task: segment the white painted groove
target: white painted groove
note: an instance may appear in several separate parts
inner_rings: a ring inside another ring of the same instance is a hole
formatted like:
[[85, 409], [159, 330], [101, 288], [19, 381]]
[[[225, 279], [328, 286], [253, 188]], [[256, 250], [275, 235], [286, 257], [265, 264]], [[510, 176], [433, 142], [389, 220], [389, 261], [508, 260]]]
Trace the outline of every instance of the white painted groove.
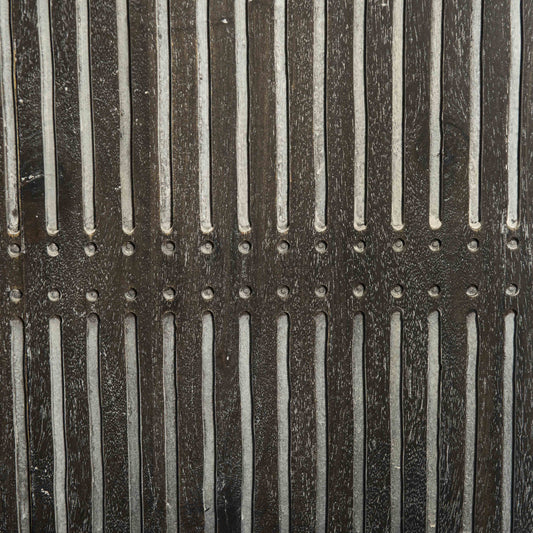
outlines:
[[274, 0], [274, 45], [276, 112], [276, 201], [277, 225], [278, 231], [283, 232], [288, 228], [288, 196], [289, 192], [288, 177], [288, 144], [287, 103], [287, 73], [286, 50], [286, 0]]
[[325, 0], [314, 0], [313, 75], [313, 131], [315, 187], [315, 229], [322, 232], [326, 227], [327, 176], [326, 171], [325, 128], [325, 75], [326, 41], [326, 9]]
[[469, 137], [469, 223], [472, 228], [477, 229], [480, 225], [479, 191], [480, 187], [479, 178], [480, 154], [481, 120], [481, 36], [482, 14], [482, 0], [472, 0], [470, 54], [470, 65], [469, 69], [470, 77], [470, 114]]
[[462, 526], [462, 530], [466, 532], [472, 531], [473, 523], [474, 488], [475, 480], [475, 458], [476, 436], [477, 404], [476, 406], [477, 390], [478, 329], [476, 312], [472, 312], [467, 315], [466, 323], [467, 329], [467, 361], [466, 384], [466, 412], [464, 486], [463, 495]]
[[365, 75], [365, 0], [354, 0], [354, 32], [353, 39], [354, 45], [353, 68], [354, 112], [354, 206], [354, 228], [360, 231], [366, 228], [366, 101], [365, 94], [366, 90]]
[[239, 230], [244, 233], [250, 230], [249, 214], [248, 135], [248, 82], [247, 61], [248, 57], [247, 42], [247, 0], [236, 0], [234, 5], [235, 25], [236, 82], [237, 115], [236, 120], [236, 151], [237, 173], [237, 210]]
[[359, 313], [354, 317], [354, 324], [352, 346], [352, 389], [353, 401], [354, 435], [353, 439], [354, 445], [353, 468], [353, 527], [354, 533], [363, 533], [364, 529], [364, 491], [365, 447], [365, 416], [364, 383], [364, 319], [363, 314]]
[[10, 0], [0, 0], [0, 67], [1, 71], [0, 82], [4, 140], [3, 147], [5, 159], [4, 168], [5, 177], [4, 182], [6, 193], [6, 221], [7, 229], [10, 234], [17, 234], [19, 230], [18, 172], [18, 159], [16, 133], [15, 102], [14, 96], [13, 61], [10, 19]]
[[520, 97], [522, 38], [521, 15], [521, 0], [510, 0], [510, 25], [511, 29], [510, 46], [510, 79], [509, 83], [508, 138], [508, 193], [507, 224], [509, 228], [516, 228], [519, 220], [519, 164], [518, 160], [519, 152]]
[[197, 104], [198, 120], [199, 166], [200, 229], [205, 233], [212, 231], [211, 210], [211, 181], [210, 172], [211, 168], [210, 153], [210, 108], [209, 77], [208, 18], [208, 0], [197, 0], [196, 6], [197, 50], [197, 68], [198, 100]]
[[141, 470], [140, 447], [140, 419], [139, 396], [139, 380], [136, 318], [132, 313], [125, 316], [124, 327], [124, 344], [126, 367], [126, 384], [127, 418], [128, 462], [129, 504], [130, 533], [141, 533]]
[[104, 532], [104, 488], [102, 446], [101, 397], [100, 390], [99, 338], [99, 320], [96, 314], [90, 314], [87, 319], [86, 345], [87, 361], [87, 374], [89, 421], [91, 473], [91, 500], [92, 504], [91, 513], [91, 524], [93, 532]]
[[401, 364], [402, 342], [402, 320], [399, 312], [395, 312], [391, 315], [390, 330], [390, 381], [389, 385], [390, 405], [390, 431], [391, 443], [390, 462], [391, 518], [391, 533], [399, 533], [401, 529], [402, 474], [401, 470], [402, 444], [401, 425], [402, 421], [401, 414]]
[[430, 68], [430, 113], [429, 118], [430, 138], [429, 171], [430, 176], [429, 191], [429, 224], [432, 229], [438, 229], [441, 225], [440, 201], [441, 191], [440, 175], [441, 143], [441, 78], [442, 46], [442, 0], [432, 0], [431, 25]]
[[438, 310], [428, 315], [428, 356], [427, 379], [427, 399], [426, 470], [427, 474], [426, 497], [426, 533], [436, 532], [438, 491], [438, 420], [439, 398], [440, 364], [440, 318]]
[[165, 473], [166, 493], [165, 497], [166, 505], [166, 528], [169, 533], [178, 530], [178, 521], [177, 470], [176, 399], [177, 395], [176, 386], [176, 363], [175, 316], [169, 312], [162, 317], [163, 349], [163, 380], [165, 435]]
[[170, 77], [170, 46], [169, 23], [169, 9], [168, 0], [157, 0], [156, 6], [157, 18], [157, 52], [158, 74], [157, 88], [158, 92], [158, 157], [160, 188], [160, 225], [163, 232], [167, 233], [171, 230], [173, 221], [172, 216], [172, 185], [170, 151], [170, 88], [171, 84]]
[[64, 414], [64, 392], [61, 320], [57, 317], [52, 317], [49, 321], [49, 346], [51, 393], [51, 413], [54, 468], [53, 480], [54, 494], [55, 530], [59, 533], [67, 533], [66, 481], [66, 456]]
[[392, 19], [392, 137], [391, 170], [391, 224], [394, 229], [398, 230], [403, 227], [403, 97], [403, 43], [404, 21], [404, 0], [394, 0], [393, 4]]
[[202, 316], [202, 408], [203, 430], [203, 496], [205, 532], [214, 533], [215, 529], [215, 437], [214, 400], [214, 329], [213, 316], [208, 313]]
[[317, 475], [316, 490], [316, 524], [315, 531], [318, 533], [325, 533], [326, 529], [327, 497], [327, 398], [326, 375], [327, 335], [327, 317], [323, 312], [315, 317], [316, 326], [315, 343], [315, 394], [316, 416], [316, 439], [317, 459], [316, 471]]
[[277, 414], [278, 436], [278, 483], [279, 505], [279, 529], [280, 533], [288, 533], [290, 524], [289, 459], [289, 403], [290, 399], [289, 370], [289, 320], [288, 315], [284, 314], [277, 319]]
[[11, 361], [13, 404], [13, 420], [16, 466], [16, 483], [17, 505], [18, 529], [19, 533], [29, 533], [30, 527], [29, 484], [28, 455], [26, 406], [24, 359], [24, 326], [22, 320], [17, 318], [10, 321], [11, 331]]
[[131, 103], [129, 41], [128, 8], [128, 0], [116, 0], [117, 24], [118, 70], [119, 104], [120, 114], [119, 172], [120, 176], [121, 202], [122, 228], [124, 233], [131, 234], [134, 228], [133, 199], [133, 189], [131, 167]]
[[274, 0], [274, 45], [276, 112], [276, 200], [277, 225], [278, 231], [283, 232], [288, 228], [288, 158], [287, 91], [286, 33], [286, 0]]
[[37, 0], [38, 31], [40, 55], [41, 85], [41, 110], [44, 172], [45, 194], [45, 207], [46, 229], [49, 234], [54, 234], [58, 231], [57, 208], [56, 159], [55, 149], [54, 106], [54, 83], [51, 36], [49, 6], [49, 0]]
[[253, 482], [254, 462], [253, 458], [254, 454], [253, 436], [252, 403], [252, 386], [250, 374], [250, 359], [251, 355], [250, 346], [250, 315], [246, 314], [239, 318], [239, 379], [241, 414], [242, 465], [241, 504], [241, 533], [251, 533], [252, 529]]
[[505, 318], [504, 350], [503, 387], [503, 463], [502, 468], [503, 474], [502, 485], [502, 532], [510, 532], [512, 529], [512, 494], [514, 441], [513, 437], [514, 401], [514, 377], [515, 355], [515, 342], [516, 314], [510, 311]]
[[80, 132], [81, 158], [82, 186], [83, 219], [84, 231], [91, 236], [95, 230], [94, 201], [94, 165], [91, 87], [89, 45], [89, 29], [88, 0], [76, 0], [76, 23], [77, 45], [78, 85]]

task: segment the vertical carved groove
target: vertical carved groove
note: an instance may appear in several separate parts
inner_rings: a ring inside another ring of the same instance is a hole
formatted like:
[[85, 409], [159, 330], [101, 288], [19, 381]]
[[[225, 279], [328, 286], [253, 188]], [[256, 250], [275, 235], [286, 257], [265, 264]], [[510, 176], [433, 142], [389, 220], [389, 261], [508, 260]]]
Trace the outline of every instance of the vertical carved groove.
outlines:
[[326, 51], [326, 5], [325, 0], [314, 0], [313, 64], [313, 129], [314, 151], [315, 195], [315, 229], [322, 232], [326, 227], [327, 175], [326, 169], [325, 122], [325, 73]]
[[477, 371], [478, 349], [478, 331], [477, 316], [475, 312], [471, 312], [467, 316], [467, 363], [466, 386], [466, 417], [465, 440], [465, 456], [463, 506], [462, 525], [463, 531], [472, 531], [473, 521], [474, 492], [475, 482], [475, 458], [477, 411]]
[[77, 47], [78, 83], [81, 161], [82, 183], [83, 223], [85, 232], [91, 235], [95, 229], [94, 204], [94, 162], [93, 139], [92, 106], [89, 46], [89, 27], [88, 0], [76, 0], [76, 23]]
[[441, 159], [441, 76], [442, 54], [442, 0], [432, 0], [431, 23], [430, 78], [430, 114], [429, 118], [430, 140], [430, 150], [429, 171], [430, 175], [429, 194], [429, 224], [432, 229], [438, 229], [441, 225], [440, 203], [441, 189], [440, 163]]
[[26, 387], [24, 345], [24, 324], [19, 318], [11, 320], [11, 364], [13, 399], [13, 420], [16, 467], [16, 484], [18, 527], [20, 533], [29, 533], [30, 529], [29, 479], [28, 460], [28, 452], [26, 406]]
[[470, 58], [469, 56], [470, 65], [469, 69], [470, 79], [470, 115], [469, 138], [469, 222], [471, 227], [475, 229], [479, 228], [480, 224], [479, 193], [480, 188], [479, 177], [480, 155], [481, 117], [481, 38], [482, 0], [472, 0]]
[[394, 229], [398, 230], [403, 227], [403, 97], [403, 43], [404, 21], [404, 0], [396, 0], [393, 2], [392, 25], [392, 142], [391, 167], [392, 185], [391, 198], [391, 224]]
[[519, 220], [519, 164], [518, 160], [519, 154], [520, 95], [521, 75], [522, 30], [521, 13], [521, 0], [510, 0], [510, 14], [511, 34], [510, 51], [511, 55], [510, 62], [508, 137], [508, 195], [507, 224], [509, 228], [516, 228]]
[[289, 489], [290, 485], [289, 472], [289, 406], [290, 396], [289, 373], [289, 320], [288, 315], [284, 314], [277, 319], [277, 412], [278, 434], [278, 481], [279, 503], [279, 527], [280, 533], [288, 533], [290, 525], [290, 494]]
[[427, 380], [427, 431], [426, 444], [427, 448], [426, 457], [427, 484], [426, 489], [426, 533], [436, 532], [438, 492], [438, 423], [440, 370], [440, 316], [437, 310], [428, 315], [428, 357]]
[[354, 324], [352, 346], [352, 388], [353, 400], [354, 434], [353, 479], [353, 524], [355, 533], [363, 533], [364, 529], [364, 487], [365, 465], [365, 407], [364, 384], [364, 317], [362, 313], [358, 313], [354, 319]]
[[512, 501], [513, 483], [514, 429], [514, 378], [515, 356], [516, 315], [513, 311], [506, 315], [505, 319], [503, 381], [503, 454], [502, 469], [503, 475], [502, 486], [502, 532], [508, 532], [512, 531]]
[[215, 518], [215, 430], [214, 407], [214, 329], [213, 316], [208, 312], [202, 318], [202, 401], [203, 437], [203, 457], [203, 495], [205, 531], [214, 533], [216, 525]]
[[6, 193], [5, 208], [7, 230], [11, 234], [17, 234], [19, 230], [18, 168], [15, 106], [12, 41], [10, 19], [10, 0], [0, 0], [0, 34], [1, 72], [0, 81], [3, 127], [3, 147], [5, 159], [4, 166], [4, 184]]
[[87, 320], [87, 335], [86, 339], [87, 361], [87, 374], [90, 442], [91, 471], [92, 483], [91, 499], [92, 503], [91, 514], [91, 524], [93, 532], [104, 532], [104, 498], [103, 475], [102, 436], [101, 407], [100, 380], [99, 347], [99, 320], [96, 314], [90, 314]]
[[134, 226], [133, 188], [131, 166], [131, 100], [130, 73], [128, 9], [128, 0], [116, 0], [117, 24], [118, 70], [119, 104], [120, 108], [120, 153], [119, 158], [122, 218], [122, 228], [125, 234], [132, 234]]
[[235, 34], [237, 109], [236, 140], [237, 180], [237, 201], [238, 223], [240, 232], [246, 232], [250, 230], [249, 214], [248, 153], [248, 83], [247, 60], [248, 55], [247, 36], [247, 0], [235, 0]]
[[124, 345], [126, 368], [127, 424], [128, 454], [129, 503], [130, 531], [134, 533], [140, 533], [142, 521], [141, 494], [141, 471], [140, 448], [140, 419], [139, 396], [139, 381], [136, 316], [129, 313], [125, 318], [124, 325]]
[[66, 475], [66, 456], [64, 414], [64, 398], [63, 363], [61, 329], [61, 319], [53, 316], [49, 321], [50, 378], [51, 386], [51, 411], [54, 469], [53, 483], [54, 491], [55, 527], [57, 532], [66, 533], [67, 529]]
[[163, 349], [163, 369], [165, 444], [165, 476], [166, 494], [165, 498], [166, 504], [166, 527], [168, 532], [177, 531], [178, 526], [177, 465], [176, 404], [176, 362], [175, 339], [175, 316], [170, 313], [164, 315], [162, 319]]
[[365, 0], [354, 0], [354, 54], [353, 58], [354, 122], [354, 130], [355, 138], [354, 147], [355, 151], [354, 156], [354, 226], [356, 230], [360, 231], [366, 228], [366, 96], [365, 67]]
[[276, 197], [277, 227], [280, 232], [285, 231], [288, 227], [288, 196], [289, 192], [288, 177], [288, 147], [287, 100], [287, 72], [286, 49], [286, 0], [274, 0], [274, 51], [275, 73], [276, 113]]
[[156, 8], [157, 14], [157, 63], [158, 73], [157, 84], [158, 106], [158, 157], [160, 188], [160, 224], [162, 231], [167, 233], [171, 231], [173, 222], [172, 213], [172, 185], [170, 151], [170, 90], [171, 86], [170, 61], [169, 9], [168, 0], [157, 0]]
[[401, 529], [402, 475], [402, 438], [401, 429], [402, 425], [401, 404], [401, 384], [402, 330], [402, 320], [399, 312], [394, 312], [391, 317], [390, 330], [390, 381], [389, 385], [390, 403], [390, 432], [391, 442], [390, 469], [391, 503], [391, 531], [394, 533], [399, 533]]
[[251, 533], [252, 529], [253, 482], [254, 472], [254, 452], [252, 418], [252, 387], [250, 373], [250, 357], [251, 353], [250, 338], [250, 315], [246, 314], [239, 318], [239, 378], [241, 413], [242, 467], [241, 506], [241, 533]]
[[208, 43], [209, 39], [208, 16], [208, 0], [198, 0], [196, 4], [197, 55], [198, 110], [197, 108], [199, 159], [200, 229], [205, 233], [212, 231], [211, 211], [210, 146], [210, 128], [209, 53]]
[[326, 372], [327, 338], [327, 317], [323, 312], [315, 317], [316, 326], [315, 345], [315, 391], [316, 413], [316, 430], [317, 464], [316, 468], [317, 472], [316, 501], [316, 527], [315, 529], [317, 533], [325, 533], [326, 529], [327, 499], [327, 395]]
[[57, 208], [56, 157], [55, 148], [54, 89], [54, 80], [49, 5], [49, 0], [38, 0], [37, 5], [41, 79], [41, 109], [43, 148], [44, 176], [45, 190], [45, 207], [46, 229], [49, 234], [54, 234], [58, 231]]

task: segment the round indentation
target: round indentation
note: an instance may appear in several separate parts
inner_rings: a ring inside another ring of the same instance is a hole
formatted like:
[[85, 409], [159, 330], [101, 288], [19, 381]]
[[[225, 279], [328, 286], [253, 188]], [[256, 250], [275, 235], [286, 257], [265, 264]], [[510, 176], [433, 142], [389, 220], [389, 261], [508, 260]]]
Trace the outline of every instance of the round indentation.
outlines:
[[287, 299], [290, 293], [290, 290], [288, 286], [280, 286], [277, 290], [277, 295], [282, 299]]
[[209, 255], [213, 253], [214, 247], [213, 243], [210, 241], [205, 241], [200, 247], [200, 251], [205, 255]]
[[239, 252], [244, 255], [249, 254], [251, 250], [251, 243], [247, 241], [243, 241], [239, 243], [238, 248]]
[[252, 291], [251, 287], [247, 286], [245, 286], [239, 289], [239, 294], [240, 298], [245, 299], [247, 299], [251, 297]]
[[11, 302], [16, 303], [20, 302], [22, 298], [22, 293], [20, 289], [12, 289], [10, 292], [10, 298]]
[[318, 253], [323, 254], [327, 251], [327, 244], [325, 241], [321, 240], [316, 243], [315, 248]]
[[93, 289], [86, 291], [86, 300], [89, 302], [93, 303], [97, 301], [99, 296], [98, 291]]
[[479, 293], [477, 286], [473, 285], [472, 285], [468, 287], [466, 293], [469, 297], [477, 297]]
[[209, 300], [213, 299], [214, 295], [214, 292], [212, 288], [211, 287], [207, 287], [202, 290], [201, 295], [204, 300]]
[[163, 242], [161, 246], [162, 252], [167, 255], [171, 255], [173, 254], [175, 250], [175, 246], [174, 242], [168, 240], [164, 242]]
[[358, 240], [354, 245], [354, 250], [358, 253], [363, 253], [365, 249], [365, 242], [362, 240]]
[[403, 240], [402, 239], [398, 239], [393, 243], [392, 247], [395, 252], [402, 252], [404, 248], [405, 244]]
[[362, 284], [360, 283], [356, 285], [353, 290], [353, 293], [356, 298], [362, 298], [365, 292], [365, 286]]
[[57, 244], [55, 243], [51, 243], [47, 245], [47, 253], [50, 257], [54, 257], [58, 256], [59, 252], [59, 248]]
[[126, 291], [125, 296], [126, 300], [131, 302], [135, 300], [137, 296], [137, 291], [133, 288], [131, 288]]
[[434, 285], [428, 290], [428, 294], [433, 298], [437, 298], [440, 294], [441, 291], [439, 286], [438, 285]]
[[507, 246], [510, 250], [515, 250], [518, 248], [519, 242], [518, 244], [518, 239], [514, 238], [512, 238], [508, 241]]
[[278, 243], [277, 248], [277, 249], [280, 254], [283, 254], [287, 253], [290, 247], [289, 242], [285, 240], [282, 240]]
[[133, 242], [129, 241], [122, 245], [122, 253], [126, 256], [131, 256], [134, 254], [135, 250], [135, 246]]
[[171, 287], [168, 287], [163, 290], [163, 298], [167, 301], [173, 301], [175, 298], [176, 294], [175, 290]]
[[10, 257], [15, 258], [19, 256], [21, 252], [21, 249], [19, 244], [13, 243], [8, 245], [8, 253]]
[[441, 241], [437, 239], [433, 239], [435, 240], [432, 240], [429, 246], [430, 250], [435, 252], [440, 250], [441, 246]]
[[48, 292], [48, 299], [53, 302], [57, 302], [61, 298], [61, 294], [59, 290], [55, 289], [53, 289]]
[[479, 247], [479, 241], [476, 239], [472, 239], [468, 244], [467, 246], [468, 248], [471, 252], [475, 252], [478, 251]]
[[84, 248], [85, 254], [89, 257], [91, 257], [95, 255], [97, 248], [95, 244], [91, 242], [89, 243], [87, 243]]
[[519, 292], [518, 286], [514, 284], [510, 284], [506, 289], [506, 291], [505, 291], [508, 296], [516, 296]]
[[322, 298], [326, 296], [327, 292], [327, 287], [324, 285], [319, 285], [315, 290], [315, 295], [320, 298]]
[[397, 299], [402, 297], [404, 292], [404, 288], [400, 285], [397, 285], [392, 288], [391, 293], [392, 297], [397, 298]]

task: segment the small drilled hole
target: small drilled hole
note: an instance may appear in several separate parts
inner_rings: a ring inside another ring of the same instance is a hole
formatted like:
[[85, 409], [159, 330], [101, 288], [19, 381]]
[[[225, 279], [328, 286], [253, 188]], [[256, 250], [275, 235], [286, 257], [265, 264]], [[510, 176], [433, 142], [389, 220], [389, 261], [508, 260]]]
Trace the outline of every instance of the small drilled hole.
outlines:
[[404, 248], [405, 244], [403, 240], [402, 239], [398, 239], [393, 243], [392, 247], [395, 252], [402, 252]]
[[510, 284], [505, 291], [508, 296], [516, 296], [519, 292], [518, 286], [514, 284]]
[[395, 298], [400, 298], [403, 296], [404, 290], [402, 286], [400, 285], [395, 285], [391, 291], [391, 295]]
[[327, 250], [327, 243], [324, 241], [320, 241], [316, 243], [315, 248], [318, 253], [324, 254]]
[[200, 252], [206, 255], [209, 255], [213, 253], [214, 247], [213, 243], [211, 241], [207, 241], [200, 246]]
[[161, 248], [163, 253], [167, 255], [171, 255], [173, 254], [175, 250], [175, 246], [174, 242], [170, 241], [165, 241], [164, 243], [163, 241]]
[[326, 296], [327, 292], [327, 287], [324, 285], [319, 285], [315, 290], [315, 295], [320, 298], [322, 298]]
[[440, 287], [436, 285], [433, 285], [428, 291], [428, 293], [431, 297], [436, 298], [440, 295]]
[[61, 297], [60, 291], [56, 289], [53, 289], [48, 292], [48, 299], [53, 302], [58, 302]]
[[245, 287], [240, 288], [239, 293], [240, 298], [245, 299], [247, 299], [251, 297], [252, 291], [251, 287], [247, 286], [243, 286]]
[[251, 247], [251, 243], [247, 241], [243, 241], [238, 245], [238, 249], [240, 253], [245, 255], [250, 253]]
[[163, 297], [166, 301], [170, 301], [174, 300], [176, 294], [174, 289], [172, 287], [168, 287], [163, 290]]
[[207, 287], [202, 290], [201, 295], [204, 300], [209, 300], [213, 299], [214, 295], [214, 292], [212, 288], [211, 287]]
[[277, 249], [280, 254], [284, 254], [287, 253], [290, 247], [289, 242], [285, 240], [283, 240], [279, 242], [277, 246]]
[[55, 243], [49, 243], [47, 247], [47, 253], [50, 257], [54, 257], [58, 256], [59, 252], [59, 248], [57, 244]]
[[122, 245], [122, 253], [126, 256], [131, 256], [134, 254], [135, 250], [135, 246], [133, 242], [129, 241]]
[[435, 239], [433, 240], [432, 240], [429, 246], [430, 250], [435, 251], [433, 252], [439, 251], [441, 247], [441, 243], [440, 240], [436, 239]]
[[478, 288], [474, 285], [470, 285], [472, 286], [469, 286], [466, 292], [466, 294], [470, 297], [477, 297], [479, 293]]
[[125, 297], [127, 301], [133, 301], [135, 300], [137, 296], [137, 292], [134, 288], [130, 288], [125, 294]]
[[21, 290], [17, 289], [14, 289], [10, 291], [10, 299], [13, 303], [17, 303], [21, 301], [22, 297], [22, 293]]
[[277, 294], [279, 298], [285, 299], [289, 297], [290, 291], [289, 287], [285, 286], [282, 286], [277, 289]]
[[355, 286], [353, 290], [353, 293], [356, 298], [362, 298], [365, 292], [365, 287], [363, 284], [359, 284]]
[[507, 245], [510, 250], [515, 250], [518, 248], [519, 242], [518, 244], [518, 239], [514, 238], [513, 238], [508, 241]]
[[91, 242], [91, 243], [86, 244], [84, 248], [85, 254], [89, 257], [94, 256], [96, 252], [97, 248], [95, 244]]
[[19, 245], [15, 243], [8, 245], [8, 253], [10, 257], [15, 258], [19, 256], [21, 252], [21, 249]]
[[358, 253], [363, 253], [365, 249], [365, 242], [362, 240], [360, 240], [354, 244], [354, 250]]
[[479, 248], [479, 241], [476, 239], [472, 239], [468, 244], [467, 246], [470, 251], [472, 252], [476, 252]]
[[86, 297], [87, 301], [92, 303], [97, 301], [99, 296], [98, 292], [97, 291], [93, 289], [86, 292]]

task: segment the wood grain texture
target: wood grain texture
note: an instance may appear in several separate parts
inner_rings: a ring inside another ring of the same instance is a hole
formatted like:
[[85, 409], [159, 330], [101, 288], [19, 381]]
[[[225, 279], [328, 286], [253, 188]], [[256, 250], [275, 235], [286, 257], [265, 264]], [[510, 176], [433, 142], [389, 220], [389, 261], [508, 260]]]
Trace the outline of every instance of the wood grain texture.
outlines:
[[[88, 1], [88, 35], [81, 34], [80, 0], [9, 1], [16, 114], [16, 146], [8, 143], [6, 98], [0, 107], [0, 205], [5, 212], [9, 202], [7, 154], [16, 149], [20, 198], [20, 234], [0, 223], [0, 275], [4, 284], [0, 301], [0, 378], [5, 396], [0, 404], [0, 531], [26, 530], [19, 493], [27, 487], [20, 478], [14, 417], [11, 320], [23, 320], [25, 401], [28, 445], [29, 519], [32, 530], [319, 532], [529, 531], [533, 528], [531, 311], [533, 247], [531, 243], [532, 9], [521, 2], [519, 36], [515, 1], [485, 2], [477, 21], [477, 0], [298, 0], [148, 1]], [[507, 164], [518, 159], [518, 224], [506, 225], [511, 203]], [[61, 318], [61, 366], [50, 364], [49, 320]], [[47, 231], [45, 207], [56, 184], [58, 233]], [[508, 312], [516, 314], [514, 352], [505, 351], [504, 326]], [[99, 339], [88, 362], [87, 321], [98, 317]], [[64, 462], [66, 519], [60, 520], [57, 486]], [[51, 420], [59, 408], [55, 377], [62, 375], [64, 421]], [[428, 316], [438, 312], [439, 338], [428, 338]], [[103, 481], [91, 462], [95, 447], [102, 449]], [[168, 10], [169, 61], [161, 45], [167, 34], [159, 9]], [[65, 458], [57, 458], [60, 430], [65, 429]], [[242, 316], [250, 326], [249, 345], [242, 345]], [[84, 224], [88, 202], [94, 207], [94, 228]], [[101, 420], [89, 412], [88, 375], [91, 380], [91, 409], [100, 406]], [[472, 50], [477, 29], [482, 32], [479, 58]], [[287, 319], [287, 339], [280, 339], [279, 318]], [[101, 423], [101, 443], [91, 441], [97, 423]], [[475, 86], [480, 67], [479, 124]], [[86, 38], [90, 64], [81, 69]], [[169, 323], [175, 324], [174, 339], [163, 336]], [[471, 221], [479, 197], [479, 226]], [[478, 162], [474, 157], [478, 130], [481, 149]], [[519, 53], [520, 77], [511, 66]], [[87, 182], [94, 170], [94, 197]], [[520, 87], [518, 110], [512, 105]], [[479, 191], [471, 189], [478, 173]]]

